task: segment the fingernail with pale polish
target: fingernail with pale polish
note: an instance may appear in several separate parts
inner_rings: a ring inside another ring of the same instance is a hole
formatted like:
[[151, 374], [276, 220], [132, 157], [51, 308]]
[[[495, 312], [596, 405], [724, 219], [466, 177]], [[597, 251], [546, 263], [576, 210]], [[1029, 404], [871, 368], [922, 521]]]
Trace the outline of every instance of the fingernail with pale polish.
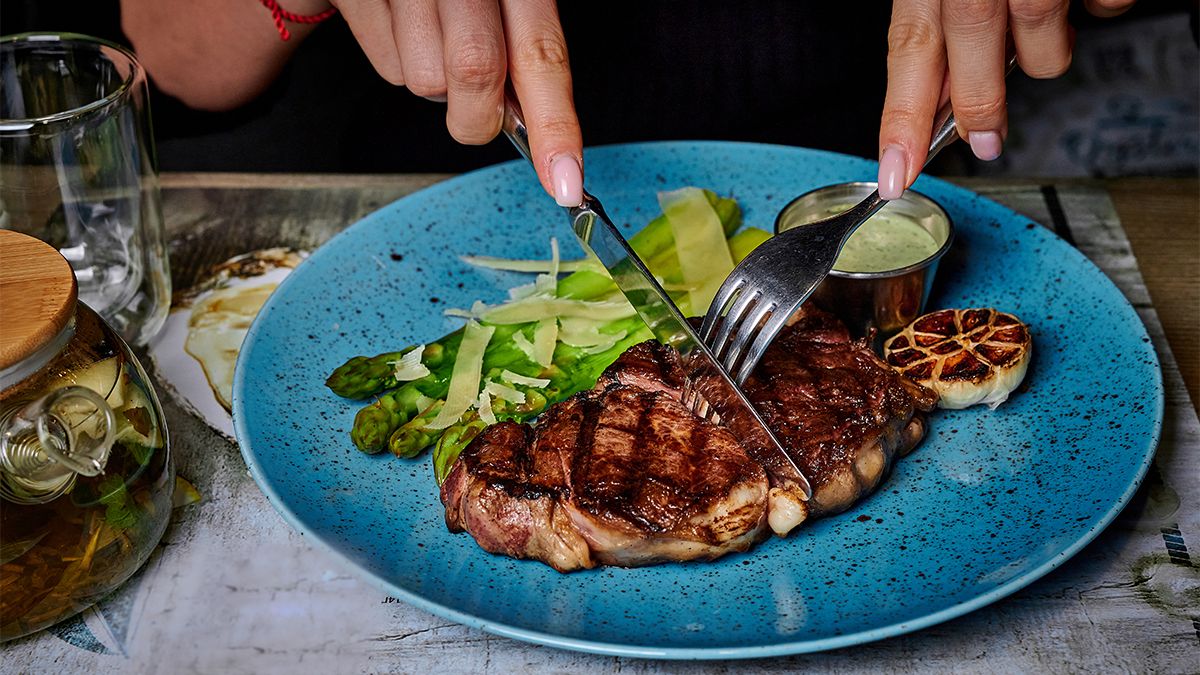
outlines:
[[879, 196], [883, 199], [888, 200], [900, 199], [904, 191], [906, 179], [906, 156], [903, 148], [891, 146], [886, 148], [879, 162], [878, 185]]
[[968, 140], [973, 152], [977, 158], [986, 161], [991, 161], [996, 159], [1001, 155], [1002, 149], [1002, 141], [999, 133], [994, 131], [972, 131], [968, 133]]
[[554, 196], [558, 205], [565, 207], [573, 207], [581, 205], [583, 192], [581, 166], [574, 156], [567, 154], [556, 156], [552, 161], [550, 167], [551, 181], [554, 191]]

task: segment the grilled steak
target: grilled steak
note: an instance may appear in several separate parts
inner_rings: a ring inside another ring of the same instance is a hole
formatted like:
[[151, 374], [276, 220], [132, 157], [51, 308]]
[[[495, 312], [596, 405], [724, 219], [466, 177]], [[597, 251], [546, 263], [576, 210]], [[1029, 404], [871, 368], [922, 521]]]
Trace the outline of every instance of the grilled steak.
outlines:
[[860, 342], [853, 341], [836, 318], [808, 309], [770, 348], [745, 390], [813, 485], [813, 500], [805, 501], [780, 469], [755, 462], [730, 431], [693, 416], [679, 401], [683, 378], [677, 352], [652, 341], [628, 349], [602, 376], [595, 387], [550, 408], [534, 426], [499, 423], [486, 429], [463, 451], [440, 490], [450, 530], [468, 531], [485, 550], [515, 557], [538, 559], [562, 571], [608, 564], [632, 566], [668, 561], [707, 559], [745, 549], [772, 531], [782, 536], [809, 517], [842, 511], [877, 486], [896, 453], [908, 453], [925, 435], [921, 414], [936, 403], [936, 394], [901, 378]]
[[441, 488], [450, 530], [470, 532], [483, 549], [515, 557], [540, 559], [563, 572], [603, 564], [637, 566], [672, 560], [712, 559], [732, 550], [745, 550], [765, 531], [767, 475], [727, 430], [695, 417], [671, 394], [616, 384], [601, 391], [584, 392], [550, 408], [535, 428], [505, 421], [487, 428], [464, 450]]

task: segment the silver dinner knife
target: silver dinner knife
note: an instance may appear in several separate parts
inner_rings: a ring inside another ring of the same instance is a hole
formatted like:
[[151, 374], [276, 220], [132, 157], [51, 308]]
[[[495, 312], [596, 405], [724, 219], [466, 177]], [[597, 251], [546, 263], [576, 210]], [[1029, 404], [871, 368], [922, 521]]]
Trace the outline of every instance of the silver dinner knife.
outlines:
[[[795, 462], [788, 454], [741, 389], [735, 383], [605, 213], [599, 201], [585, 191], [581, 206], [567, 208], [573, 230], [580, 242], [601, 261], [618, 287], [659, 341], [674, 348], [680, 353], [690, 388], [718, 413], [722, 422], [743, 444], [755, 460], [764, 465], [776, 476], [789, 478], [807, 497], [811, 497], [811, 486]], [[527, 130], [519, 105], [510, 95], [506, 99], [502, 130], [521, 154], [532, 163]]]

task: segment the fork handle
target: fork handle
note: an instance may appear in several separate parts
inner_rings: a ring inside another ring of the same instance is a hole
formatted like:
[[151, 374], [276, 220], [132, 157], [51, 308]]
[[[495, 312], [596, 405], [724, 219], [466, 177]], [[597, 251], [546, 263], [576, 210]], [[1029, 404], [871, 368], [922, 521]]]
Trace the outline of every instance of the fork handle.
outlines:
[[[939, 110], [935, 120], [935, 127], [926, 161], [925, 166], [941, 151], [959, 138], [956, 126], [956, 122], [951, 103], [949, 99]], [[1006, 66], [1005, 73], [1006, 77], [1017, 66], [1017, 57], [1015, 51], [1009, 56]]]

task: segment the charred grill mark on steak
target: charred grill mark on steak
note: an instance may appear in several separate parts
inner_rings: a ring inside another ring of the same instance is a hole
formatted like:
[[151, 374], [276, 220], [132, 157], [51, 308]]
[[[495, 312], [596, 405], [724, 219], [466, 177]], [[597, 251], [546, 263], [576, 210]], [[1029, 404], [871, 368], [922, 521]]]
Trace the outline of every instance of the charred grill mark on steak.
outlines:
[[716, 543], [703, 529], [692, 529], [684, 522], [705, 505], [723, 498], [729, 487], [762, 476], [762, 470], [746, 458], [740, 446], [725, 430], [694, 418], [678, 401], [660, 392], [646, 392], [618, 385], [597, 396], [605, 402], [590, 446], [574, 458], [569, 476], [574, 503], [591, 514], [634, 524], [638, 528], [655, 534], [689, 528], [692, 539]]

